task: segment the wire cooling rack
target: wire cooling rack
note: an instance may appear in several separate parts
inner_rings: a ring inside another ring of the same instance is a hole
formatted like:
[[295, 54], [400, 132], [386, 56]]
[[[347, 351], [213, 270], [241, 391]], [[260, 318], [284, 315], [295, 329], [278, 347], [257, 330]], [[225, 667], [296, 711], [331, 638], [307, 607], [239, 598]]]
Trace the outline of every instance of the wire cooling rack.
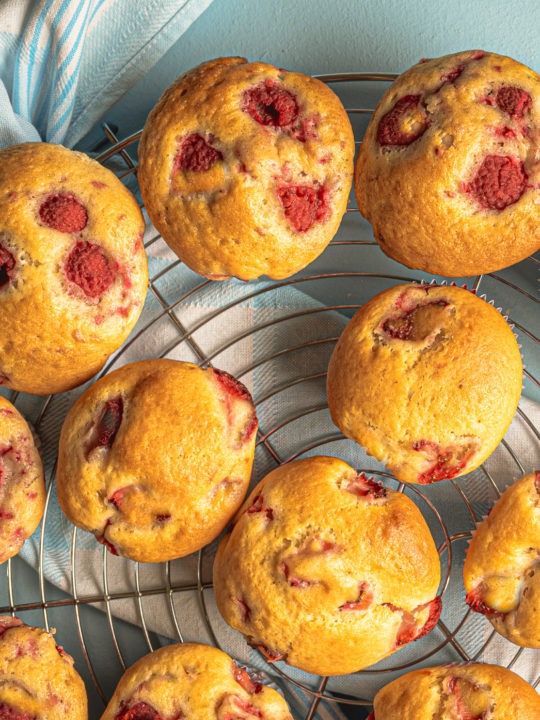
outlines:
[[[48, 516], [55, 476], [55, 467], [47, 476], [47, 505], [39, 533], [38, 584], [35, 589], [27, 588], [21, 560], [12, 560], [1, 569], [0, 596], [0, 612], [30, 618], [34, 612], [42, 613], [42, 623], [48, 629], [55, 623], [67, 651], [79, 658], [79, 669], [87, 681], [91, 708], [100, 713], [99, 697], [105, 704], [122, 672], [139, 656], [165, 642], [152, 631], [144, 602], [151, 598], [161, 597], [174, 627], [174, 640], [183, 640], [181, 600], [185, 593], [196, 593], [208, 636], [218, 646], [218, 629], [207, 608], [212, 583], [204, 578], [204, 550], [199, 553], [190, 582], [175, 582], [173, 563], [163, 564], [163, 582], [150, 587], [145, 586], [140, 565], [118, 558], [131, 568], [132, 588], [118, 592], [111, 589], [110, 560], [104, 548], [101, 591], [84, 595], [77, 590], [87, 569], [78, 550], [83, 533], [73, 528], [71, 538], [70, 593], [57, 592], [46, 580]], [[163, 357], [184, 344], [202, 366], [219, 365], [219, 355], [271, 325], [285, 325], [293, 319], [308, 324], [314, 314], [341, 312], [350, 316], [361, 304], [354, 289], [362, 287], [369, 296], [393, 284], [427, 279], [387, 259], [371, 238], [368, 227], [352, 200], [338, 236], [319, 259], [298, 276], [281, 282], [249, 284], [247, 293], [230, 301], [186, 329], [175, 312], [184, 303], [193, 302], [210, 287], [210, 281], [199, 278], [186, 290], [177, 291], [172, 299], [162, 288], [163, 278], [174, 277], [182, 263], [172, 258], [150, 278], [149, 295], [157, 309], [149, 319], [144, 314], [131, 336], [112, 362], [121, 366], [123, 353], [149, 337], [159, 322], [169, 322], [175, 336], [155, 353]], [[367, 713], [376, 689], [389, 681], [390, 674], [445, 661], [474, 661], [482, 656], [487, 659], [497, 634], [485, 631], [481, 642], [471, 643], [470, 624], [481, 623], [484, 630], [490, 627], [485, 619], [473, 614], [464, 605], [461, 614], [450, 623], [442, 616], [431, 644], [415, 643], [414, 655], [403, 661], [401, 651], [384, 663], [356, 674], [364, 683], [360, 692], [342, 691], [328, 677], [306, 682], [281, 662], [271, 666], [280, 681], [301, 688], [309, 698], [304, 720], [314, 719], [321, 704], [338, 702], [349, 715], [353, 706], [365, 706]], [[476, 499], [465, 491], [460, 479], [450, 482], [470, 521], [461, 530], [450, 526], [447, 510], [431, 487], [405, 487], [384, 471], [365, 468], [367, 472], [398, 490], [407, 492], [430, 518], [441, 560], [443, 605], [447, 602], [453, 572], [459, 584], [464, 551], [460, 548], [481, 516]], [[489, 296], [508, 313], [523, 346], [524, 360], [533, 359], [540, 343], [534, 324], [538, 317], [538, 299], [533, 295], [539, 260], [533, 257], [506, 271], [468, 279], [469, 288]], [[259, 296], [275, 294], [288, 287], [303, 290], [323, 303], [319, 306], [275, 317], [235, 336], [220, 347], [209, 352], [194, 336], [210, 321], [226, 322], [235, 308]], [[328, 410], [323, 402], [277, 417], [270, 427], [260, 427], [256, 452], [266, 454], [266, 463], [275, 466], [315, 450], [320, 453], [338, 454], [343, 437], [336, 429], [321, 437], [296, 437], [294, 451], [283, 455], [274, 439], [284, 430], [294, 437], [295, 422]], [[395, 74], [343, 74], [319, 76], [339, 93], [352, 120], [357, 145], [378, 97]], [[326, 346], [330, 354], [338, 336], [311, 337], [273, 349], [236, 375], [241, 378], [256, 370], [283, 361], [299, 369], [295, 375], [254, 400], [258, 406], [305, 383], [324, 383], [326, 371], [309, 372], [298, 359], [303, 351], [317, 345]], [[124, 182], [136, 190], [135, 148], [141, 132], [119, 141], [113, 128], [105, 124], [106, 147], [96, 159], [110, 165]], [[136, 607], [137, 641], [133, 650], [133, 635], [117, 617], [115, 603], [128, 601]], [[514, 476], [523, 475], [527, 468], [506, 438], [498, 450], [512, 459]], [[376, 266], [384, 272], [348, 271], [334, 266], [337, 249], [347, 245], [347, 268]], [[43, 401], [33, 421], [38, 435], [52, 409], [52, 396]], [[479, 471], [492, 490], [492, 500], [499, 496], [501, 491], [485, 463]], [[540, 385], [528, 368], [525, 372], [525, 390], [534, 397]], [[526, 412], [520, 407], [517, 412], [537, 442], [540, 435]], [[526, 651], [514, 647], [506, 665], [515, 668]], [[156, 235], [145, 240], [147, 251], [162, 240]], [[24, 405], [24, 396], [11, 392], [11, 402]], [[75, 622], [67, 636], [59, 626]], [[106, 611], [88, 616], [91, 607]], [[535, 688], [540, 682], [540, 676], [532, 679]], [[109, 361], [102, 374], [112, 366]]]

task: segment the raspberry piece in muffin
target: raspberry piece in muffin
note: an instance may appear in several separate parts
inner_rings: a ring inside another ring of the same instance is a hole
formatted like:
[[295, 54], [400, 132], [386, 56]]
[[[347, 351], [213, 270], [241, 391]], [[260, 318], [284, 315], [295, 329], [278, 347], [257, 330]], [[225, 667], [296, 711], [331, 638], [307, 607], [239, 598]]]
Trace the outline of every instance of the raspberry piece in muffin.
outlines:
[[144, 702], [137, 702], [136, 704], [119, 709], [121, 710], [116, 715], [114, 720], [164, 720], [160, 714], [153, 708]]
[[486, 518], [478, 525], [468, 549], [463, 572], [466, 595], [466, 601], [473, 611], [484, 614], [499, 633], [512, 642], [523, 647], [540, 649], [540, 621], [537, 610], [540, 599], [540, 582], [537, 559], [540, 552], [540, 510], [537, 487], [539, 473], [533, 472], [511, 484], [497, 501]]
[[66, 260], [66, 276], [69, 281], [74, 283], [81, 288], [85, 295], [91, 298], [98, 297], [108, 290], [114, 281], [116, 275], [116, 271], [101, 248], [97, 245], [86, 241], [80, 241], [75, 246]]
[[527, 176], [523, 163], [510, 156], [486, 156], [472, 181], [465, 186], [466, 191], [484, 208], [492, 210], [502, 210], [518, 201], [525, 191], [527, 184]]
[[381, 118], [377, 131], [377, 140], [381, 146], [392, 146], [409, 145], [422, 135], [427, 127], [427, 117], [420, 104], [421, 95], [407, 95], [396, 102], [392, 109]]
[[400, 285], [377, 295], [359, 309], [340, 337], [329, 363], [327, 382], [328, 404], [333, 421], [346, 436], [356, 441], [385, 465], [400, 481], [425, 484], [456, 478], [478, 467], [498, 445], [514, 415], [521, 392], [522, 366], [518, 344], [507, 322], [493, 306], [466, 290], [455, 286], [417, 285]]
[[228, 655], [213, 647], [195, 643], [184, 643], [164, 647], [143, 657], [124, 673], [101, 719], [106, 720], [200, 720], [293, 720], [284, 699], [274, 690], [252, 680], [245, 669], [238, 668]]
[[0, 244], [0, 289], [9, 284], [11, 280], [11, 274], [14, 269], [16, 264], [14, 256], [7, 248]]
[[112, 553], [143, 562], [162, 562], [187, 555], [208, 544], [222, 531], [241, 505], [248, 487], [255, 446], [257, 419], [253, 401], [246, 387], [229, 374], [215, 369], [204, 370], [193, 364], [156, 358], [129, 364], [100, 379], [79, 399], [66, 418], [60, 438], [57, 490], [61, 508], [75, 525], [91, 532]]
[[540, 248], [540, 225], [538, 221], [540, 190], [540, 167], [537, 160], [540, 149], [540, 77], [533, 71], [508, 57], [482, 52], [461, 52], [420, 63], [400, 75], [382, 97], [372, 117], [359, 151], [355, 171], [355, 192], [360, 212], [373, 225], [373, 232], [383, 252], [404, 265], [438, 275], [457, 277], [488, 273], [519, 262]]
[[540, 699], [536, 691], [521, 678], [508, 669], [494, 665], [473, 663], [454, 666], [450, 665], [421, 669], [403, 675], [379, 690], [374, 699], [374, 710], [370, 720], [393, 720], [397, 718], [442, 718], [450, 720], [504, 720], [510, 717], [514, 720], [529, 720], [540, 716]]
[[70, 718], [70, 720], [87, 720], [87, 698], [83, 681], [73, 667], [73, 659], [60, 647], [56, 645], [52, 634], [39, 628], [28, 626], [16, 618], [4, 616], [0, 618], [0, 719], [5, 720], [29, 720]]
[[317, 188], [310, 186], [283, 186], [279, 187], [278, 192], [281, 203], [283, 205], [285, 217], [289, 220], [294, 229], [300, 232], [305, 232], [309, 230], [315, 222], [323, 222], [327, 217], [329, 210], [325, 197], [327, 193], [323, 188]]
[[[86, 450], [87, 458], [95, 448], [111, 448], [113, 444], [122, 421], [123, 413], [123, 400], [121, 396], [108, 401], [104, 404], [103, 408], [96, 421], [88, 442], [86, 446]], [[121, 491], [117, 491], [117, 496]]]
[[173, 172], [190, 170], [196, 172], [203, 172], [209, 170], [216, 161], [223, 159], [223, 154], [213, 147], [197, 132], [188, 136], [181, 141], [179, 150], [175, 159], [174, 168]]
[[506, 113], [513, 119], [522, 119], [532, 106], [532, 99], [528, 92], [513, 86], [502, 86], [497, 92], [496, 99], [496, 103], [500, 110]]
[[182, 76], [167, 89], [147, 119], [139, 147], [139, 181], [146, 208], [157, 229], [183, 262], [200, 274], [215, 280], [237, 277], [246, 281], [264, 275], [277, 279], [288, 277], [306, 266], [322, 252], [337, 231], [346, 206], [351, 185], [354, 140], [348, 116], [335, 94], [324, 83], [299, 73], [286, 72], [260, 62], [250, 63], [241, 58], [221, 58], [203, 64]]
[[294, 95], [272, 79], [244, 91], [242, 109], [261, 125], [283, 129], [290, 126], [296, 121], [298, 114], [298, 107]]
[[66, 391], [86, 381], [101, 369], [108, 357], [123, 343], [140, 315], [146, 294], [148, 278], [147, 263], [141, 240], [144, 229], [142, 213], [132, 194], [112, 172], [85, 155], [57, 145], [42, 143], [25, 143], [0, 150], [0, 320], [4, 350], [0, 359], [0, 376], [4, 385], [14, 390], [41, 395]]
[[[259, 650], [268, 662], [284, 661], [305, 671], [319, 675], [338, 675], [350, 673], [371, 665], [433, 629], [440, 615], [441, 601], [436, 597], [440, 576], [439, 557], [427, 526], [419, 510], [407, 496], [387, 488], [383, 495], [380, 485], [362, 476], [341, 460], [328, 457], [314, 457], [285, 464], [267, 475], [252, 492], [239, 513], [232, 531], [221, 540], [214, 564], [214, 588], [218, 609], [228, 624], [245, 635], [249, 645]], [[260, 496], [273, 511], [273, 520], [265, 523], [260, 514], [247, 511]], [[348, 489], [361, 483], [367, 494], [358, 494]], [[384, 538], [384, 553], [379, 551], [380, 538]], [[248, 614], [241, 605], [249, 606]]]
[[25, 541], [37, 528], [44, 512], [45, 488], [42, 462], [29, 426], [14, 406], [0, 395], [0, 563], [4, 562], [17, 553]]
[[88, 215], [86, 209], [78, 199], [71, 193], [60, 193], [49, 196], [42, 204], [39, 209], [39, 216], [42, 223], [55, 230], [65, 233], [79, 233], [86, 227], [88, 220]]

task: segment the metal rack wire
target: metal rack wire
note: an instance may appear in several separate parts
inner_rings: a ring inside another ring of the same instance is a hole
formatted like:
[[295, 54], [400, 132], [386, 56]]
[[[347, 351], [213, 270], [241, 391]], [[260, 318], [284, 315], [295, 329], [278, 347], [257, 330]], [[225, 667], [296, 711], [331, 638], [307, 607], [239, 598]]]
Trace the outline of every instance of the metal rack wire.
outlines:
[[[79, 593], [78, 584], [86, 569], [77, 557], [81, 533], [73, 528], [71, 543], [71, 592], [68, 597], [51, 598], [48, 593], [45, 572], [48, 511], [56, 469], [48, 475], [47, 505], [41, 527], [38, 568], [39, 593], [20, 602], [15, 600], [16, 577], [11, 560], [5, 565], [9, 600], [0, 613], [23, 614], [32, 610], [41, 610], [46, 629], [51, 625], [49, 615], [53, 609], [74, 612], [80, 647], [97, 692], [105, 703], [107, 693], [100, 682], [97, 656], [90, 646], [88, 633], [81, 619], [81, 609], [87, 606], [104, 608], [110, 636], [100, 640], [113, 650], [118, 660], [117, 680], [128, 664], [117, 635], [117, 623], [114, 605], [116, 601], [132, 601], [136, 606], [139, 626], [149, 652], [155, 648], [155, 638], [149, 626], [144, 607], [145, 598], [162, 596], [172, 620], [176, 640], [184, 639], [176, 599], [189, 591], [198, 593], [200, 611], [211, 639], [219, 646], [215, 625], [208, 612], [207, 597], [212, 590], [211, 583], [204, 580], [203, 551], [199, 553], [196, 573], [191, 582], [174, 582], [171, 562], [163, 566], [163, 584], [143, 588], [139, 565], [125, 560], [134, 570], [131, 590], [117, 592], [110, 589], [109, 557], [103, 548], [102, 592], [87, 595]], [[352, 313], [360, 304], [342, 302], [289, 313], [261, 323], [210, 352], [195, 338], [196, 332], [215, 319], [226, 322], [229, 313], [243, 303], [288, 287], [298, 288], [350, 280], [373, 282], [377, 284], [419, 281], [420, 275], [402, 268], [394, 273], [354, 272], [319, 272], [259, 286], [228, 302], [187, 329], [174, 311], [184, 303], [195, 300], [212, 282], [202, 280], [170, 301], [160, 287], [160, 279], [174, 275], [181, 262], [173, 259], [150, 279], [149, 293], [160, 308], [148, 321], [141, 321], [126, 344], [101, 373], [106, 373], [113, 363], [119, 365], [126, 350], [151, 334], [159, 321], [167, 320], [175, 332], [175, 339], [160, 348], [159, 355], [164, 357], [180, 346], [187, 346], [201, 365], [210, 366], [220, 354], [265, 328], [295, 319], [309, 320], [313, 314], [339, 312]], [[363, 671], [360, 675], [383, 678], [390, 672], [409, 670], [433, 658], [442, 650], [450, 651], [454, 660], [472, 661], [487, 653], [496, 633], [492, 631], [480, 647], [470, 648], [459, 637], [472, 619], [470, 611], [464, 607], [461, 619], [451, 627], [442, 619], [438, 625], [440, 642], [426, 650], [421, 643], [413, 660], [400, 663], [398, 654], [395, 661]], [[449, 531], [444, 510], [424, 487], [407, 488], [439, 527], [441, 540], [438, 548], [443, 569], [441, 592], [444, 597], [458, 562], [454, 547], [471, 536], [471, 526], [480, 519], [474, 503], [466, 494], [459, 481], [451, 481], [457, 497], [466, 508], [472, 523], [457, 532]], [[293, 453], [283, 456], [274, 440], [279, 432], [293, 426], [297, 420], [326, 411], [327, 405], [319, 403], [288, 416], [280, 417], [269, 427], [260, 427], [257, 446], [275, 466], [315, 449], [325, 452], [325, 447], [343, 438], [337, 431], [318, 438], [299, 438]], [[272, 668], [286, 682], [298, 686], [312, 699], [305, 720], [313, 720], [320, 702], [340, 703], [344, 706], [369, 706], [373, 697], [351, 696], [329, 688], [329, 678], [319, 678], [314, 686], [292, 677], [287, 666], [279, 663]], [[524, 349], [525, 361], [540, 341], [528, 327], [529, 309], [537, 311], [537, 297], [504, 274], [491, 274], [491, 296], [497, 295], [497, 287], [516, 295], [527, 308], [518, 317], [512, 314], [509, 319], [529, 345]], [[130, 153], [141, 134], [136, 133], [120, 141], [110, 126], [104, 125], [108, 146], [97, 158], [105, 164], [115, 158], [124, 166], [116, 172], [125, 182], [133, 182], [136, 175], [136, 164]], [[331, 350], [338, 337], [317, 337], [271, 351], [236, 374], [241, 378], [259, 368], [289, 358], [314, 345], [327, 345]], [[357, 94], [375, 82], [386, 82], [395, 78], [389, 74], [348, 74], [319, 77], [324, 81]], [[298, 375], [254, 400], [258, 406], [299, 385], [315, 381], [324, 382], [325, 371]], [[377, 244], [371, 240], [345, 239], [339, 234], [324, 255], [330, 259], [333, 247], [345, 245], [361, 260], [368, 251], [378, 254]], [[513, 460], [516, 474], [526, 472], [519, 457], [507, 441], [503, 439], [501, 447]], [[365, 468], [370, 473], [402, 492], [405, 488], [386, 472]], [[38, 433], [51, 407], [52, 396], [44, 400], [34, 424]], [[496, 483], [485, 464], [481, 471], [497, 497], [501, 494]], [[348, 106], [350, 117], [367, 118], [373, 110]], [[540, 434], [521, 407], [518, 412], [538, 440]], [[474, 291], [482, 291], [486, 281], [483, 275], [471, 281]], [[525, 650], [516, 648], [507, 666], [512, 668]], [[351, 205], [348, 217], [355, 223], [363, 222], [355, 207]], [[540, 385], [530, 372], [526, 371], [527, 382], [537, 389]], [[145, 241], [147, 249], [160, 240], [158, 235]], [[527, 262], [536, 269], [540, 261], [531, 257]], [[16, 403], [21, 400], [16, 392], [10, 399]], [[357, 145], [362, 128], [356, 127]], [[534, 682], [535, 688], [540, 682], [540, 675]]]

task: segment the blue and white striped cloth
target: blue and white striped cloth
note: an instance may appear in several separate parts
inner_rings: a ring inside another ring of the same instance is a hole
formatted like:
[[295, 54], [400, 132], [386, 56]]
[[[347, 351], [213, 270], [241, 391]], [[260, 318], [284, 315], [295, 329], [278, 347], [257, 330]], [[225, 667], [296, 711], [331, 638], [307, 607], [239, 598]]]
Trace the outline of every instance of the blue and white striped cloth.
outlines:
[[50, 0], [4, 0], [0, 5], [0, 147], [22, 142], [42, 140], [72, 146], [86, 134], [103, 114], [156, 63], [209, 4], [211, 0]]

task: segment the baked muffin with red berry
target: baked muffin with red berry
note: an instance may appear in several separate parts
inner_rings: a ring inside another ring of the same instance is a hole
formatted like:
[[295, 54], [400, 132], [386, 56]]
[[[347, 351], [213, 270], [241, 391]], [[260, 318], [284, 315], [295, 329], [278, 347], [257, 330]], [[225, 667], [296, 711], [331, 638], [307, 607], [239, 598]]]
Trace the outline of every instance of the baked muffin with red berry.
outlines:
[[464, 567], [464, 579], [467, 602], [474, 611], [485, 614], [497, 631], [507, 639], [521, 646], [540, 649], [540, 619], [538, 611], [540, 604], [540, 574], [537, 567], [540, 550], [540, 472], [534, 472], [518, 480], [505, 491], [475, 531], [468, 550]]
[[219, 280], [234, 276], [247, 281], [264, 274], [272, 278], [286, 278], [308, 265], [323, 251], [337, 231], [346, 206], [352, 182], [354, 141], [349, 119], [337, 96], [324, 83], [303, 74], [290, 72], [259, 62], [248, 63], [244, 58], [234, 57], [211, 60], [182, 75], [166, 90], [148, 117], [139, 146], [139, 184], [150, 218], [168, 244], [188, 266], [201, 275]]
[[238, 667], [227, 654], [216, 648], [196, 643], [184, 643], [165, 646], [143, 657], [124, 673], [103, 715], [101, 720], [179, 720], [183, 718], [194, 720], [292, 720], [291, 714], [284, 699], [275, 691], [252, 679], [245, 669]]
[[330, 360], [327, 379], [328, 404], [333, 421], [344, 434], [361, 445], [401, 481], [425, 484], [458, 477], [475, 469], [495, 450], [514, 416], [522, 387], [522, 363], [517, 341], [505, 319], [492, 305], [461, 287], [411, 284], [396, 286], [377, 295], [359, 309], [340, 337]]
[[0, 324], [0, 383], [16, 390], [43, 395], [67, 390], [89, 379], [103, 366], [108, 356], [122, 344], [139, 316], [145, 299], [148, 277], [146, 257], [142, 243], [144, 224], [140, 209], [131, 193], [113, 173], [85, 155], [57, 145], [42, 143], [27, 143], [0, 150]]
[[65, 514], [76, 526], [94, 533], [110, 552], [141, 562], [162, 562], [187, 555], [210, 543], [223, 529], [242, 503], [248, 488], [254, 453], [257, 419], [252, 398], [245, 386], [225, 372], [167, 359], [153, 359], [128, 364], [102, 378], [81, 396], [67, 416], [60, 437], [57, 485], [59, 503]]
[[88, 720], [86, 690], [83, 681], [74, 668], [72, 659], [61, 647], [56, 644], [52, 634], [42, 629], [26, 625], [17, 618], [9, 616], [0, 616], [0, 718], [10, 720]]
[[403, 675], [382, 688], [374, 698], [374, 710], [367, 720], [432, 720], [437, 717], [446, 720], [530, 720], [540, 717], [540, 696], [526, 681], [508, 669], [495, 665], [475, 663], [420, 669]]
[[420, 62], [398, 77], [381, 99], [373, 115], [360, 149], [355, 170], [355, 188], [359, 209], [372, 225], [375, 236], [385, 254], [409, 267], [445, 276], [469, 276], [501, 269], [525, 258], [540, 247], [540, 77], [534, 71], [510, 58], [481, 51], [468, 51]]
[[232, 529], [221, 541], [214, 564], [214, 588], [217, 605], [226, 622], [246, 636], [248, 643], [259, 650], [269, 662], [284, 660], [289, 664], [318, 675], [339, 675], [351, 673], [373, 664], [434, 629], [441, 611], [441, 598], [436, 596], [440, 578], [440, 562], [429, 528], [417, 507], [407, 496], [380, 485], [335, 457], [312, 457], [280, 466], [258, 484], [235, 518]]
[[45, 486], [42, 462], [31, 431], [27, 423], [15, 407], [4, 397], [0, 395], [0, 564], [18, 553], [26, 539], [36, 530], [43, 515], [45, 502]]

